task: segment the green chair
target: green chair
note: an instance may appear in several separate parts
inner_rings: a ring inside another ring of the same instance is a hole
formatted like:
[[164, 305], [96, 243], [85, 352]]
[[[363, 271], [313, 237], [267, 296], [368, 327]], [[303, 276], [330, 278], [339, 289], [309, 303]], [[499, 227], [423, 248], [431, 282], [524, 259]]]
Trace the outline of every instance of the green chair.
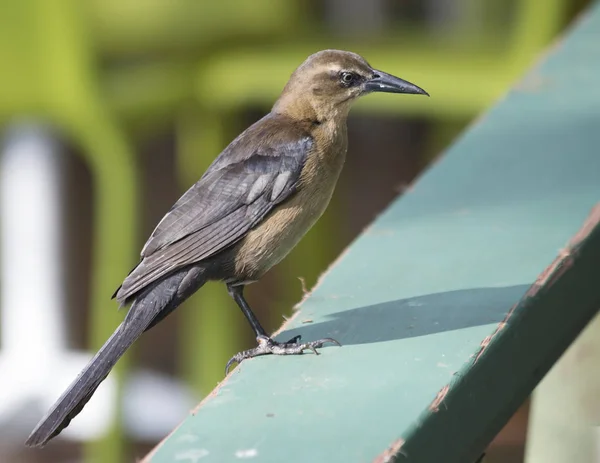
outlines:
[[281, 35], [287, 30], [286, 24], [302, 14], [296, 2], [261, 0], [242, 2], [236, 0], [222, 0], [218, 2], [186, 0], [88, 0], [81, 7], [82, 19], [88, 27], [89, 38], [103, 64], [101, 81], [107, 103], [128, 130], [133, 129], [137, 136], [169, 128], [177, 114], [193, 97], [193, 83], [195, 79], [197, 61], [210, 51], [252, 40], [268, 40]]

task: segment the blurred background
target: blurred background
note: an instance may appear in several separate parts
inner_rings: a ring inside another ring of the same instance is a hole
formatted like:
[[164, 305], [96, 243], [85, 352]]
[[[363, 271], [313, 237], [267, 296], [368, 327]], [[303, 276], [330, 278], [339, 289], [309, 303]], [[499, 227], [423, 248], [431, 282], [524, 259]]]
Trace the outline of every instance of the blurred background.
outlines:
[[[588, 0], [322, 0], [219, 0], [1, 0], [0, 5], [0, 120], [2, 124], [0, 165], [0, 461], [12, 463], [57, 462], [129, 462], [141, 457], [184, 418], [190, 409], [223, 378], [223, 367], [231, 354], [254, 345], [253, 334], [222, 285], [208, 285], [135, 345], [68, 430], [43, 451], [23, 449], [23, 441], [36, 423], [125, 315], [109, 297], [136, 262], [143, 244], [160, 218], [237, 134], [268, 111], [293, 70], [312, 52], [327, 48], [343, 48], [362, 54], [372, 65], [422, 86], [432, 95], [431, 99], [371, 96], [357, 103], [349, 119], [349, 150], [347, 164], [328, 212], [288, 258], [247, 293], [266, 329], [274, 331], [335, 257], [479, 114], [494, 103], [586, 4]], [[488, 462], [523, 462], [528, 412], [527, 402], [490, 446]]]

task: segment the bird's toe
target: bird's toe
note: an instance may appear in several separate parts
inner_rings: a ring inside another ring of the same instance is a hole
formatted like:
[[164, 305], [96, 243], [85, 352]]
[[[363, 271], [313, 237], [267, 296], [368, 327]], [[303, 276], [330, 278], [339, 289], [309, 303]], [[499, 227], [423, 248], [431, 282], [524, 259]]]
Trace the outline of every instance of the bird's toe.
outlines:
[[247, 359], [264, 355], [301, 355], [304, 351], [309, 350], [319, 356], [317, 349], [323, 347], [325, 344], [330, 343], [341, 346], [339, 342], [332, 338], [325, 338], [318, 340], [300, 344], [301, 335], [298, 335], [284, 343], [280, 343], [266, 336], [258, 336], [257, 339], [258, 344], [255, 348], [240, 352], [234, 356], [227, 362], [225, 372], [227, 376], [230, 367], [235, 363], [238, 364]]

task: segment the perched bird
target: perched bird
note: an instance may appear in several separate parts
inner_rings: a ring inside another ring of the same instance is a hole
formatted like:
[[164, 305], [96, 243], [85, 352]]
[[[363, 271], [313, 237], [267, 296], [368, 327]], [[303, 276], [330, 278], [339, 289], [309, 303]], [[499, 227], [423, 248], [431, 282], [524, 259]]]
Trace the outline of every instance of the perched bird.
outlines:
[[232, 363], [265, 354], [289, 355], [317, 349], [327, 342], [338, 343], [330, 338], [301, 343], [298, 336], [283, 344], [269, 338], [243, 296], [245, 285], [255, 282], [288, 254], [326, 209], [345, 160], [347, 145], [346, 119], [352, 102], [361, 96], [373, 92], [427, 94], [424, 90], [409, 82], [374, 69], [359, 55], [347, 51], [323, 50], [310, 56], [294, 71], [271, 112], [244, 131], [219, 155], [197, 183], [181, 197], [159, 223], [142, 249], [140, 262], [129, 274], [113, 296], [121, 305], [132, 304], [123, 322], [36, 427], [25, 443], [29, 446], [41, 446], [60, 433], [81, 410], [118, 360], [140, 335], [163, 319], [209, 280], [225, 282], [229, 293], [243, 312], [256, 335], [258, 347], [237, 354], [227, 363], [226, 372]]

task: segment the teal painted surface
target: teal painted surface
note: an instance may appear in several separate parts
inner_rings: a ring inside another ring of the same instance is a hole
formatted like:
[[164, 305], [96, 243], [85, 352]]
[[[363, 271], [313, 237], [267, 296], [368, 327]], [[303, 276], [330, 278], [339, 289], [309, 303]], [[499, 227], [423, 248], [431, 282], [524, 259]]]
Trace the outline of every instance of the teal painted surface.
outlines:
[[[464, 135], [404, 196], [390, 206], [337, 262], [278, 339], [300, 334], [307, 340], [327, 336], [336, 337], [344, 347], [325, 347], [320, 356], [266, 357], [244, 362], [147, 460], [154, 462], [234, 462], [244, 459], [263, 462], [371, 462], [398, 438], [406, 440], [398, 461], [464, 461], [478, 452], [538, 380], [589, 316], [589, 283], [579, 265], [563, 282], [518, 306], [510, 322], [473, 367], [482, 344], [581, 226], [593, 205], [600, 201], [600, 8], [595, 7], [567, 38], [502, 101]], [[446, 384], [450, 386], [447, 397], [434, 412], [429, 406]], [[582, 297], [567, 304], [568, 289], [576, 287]]]

